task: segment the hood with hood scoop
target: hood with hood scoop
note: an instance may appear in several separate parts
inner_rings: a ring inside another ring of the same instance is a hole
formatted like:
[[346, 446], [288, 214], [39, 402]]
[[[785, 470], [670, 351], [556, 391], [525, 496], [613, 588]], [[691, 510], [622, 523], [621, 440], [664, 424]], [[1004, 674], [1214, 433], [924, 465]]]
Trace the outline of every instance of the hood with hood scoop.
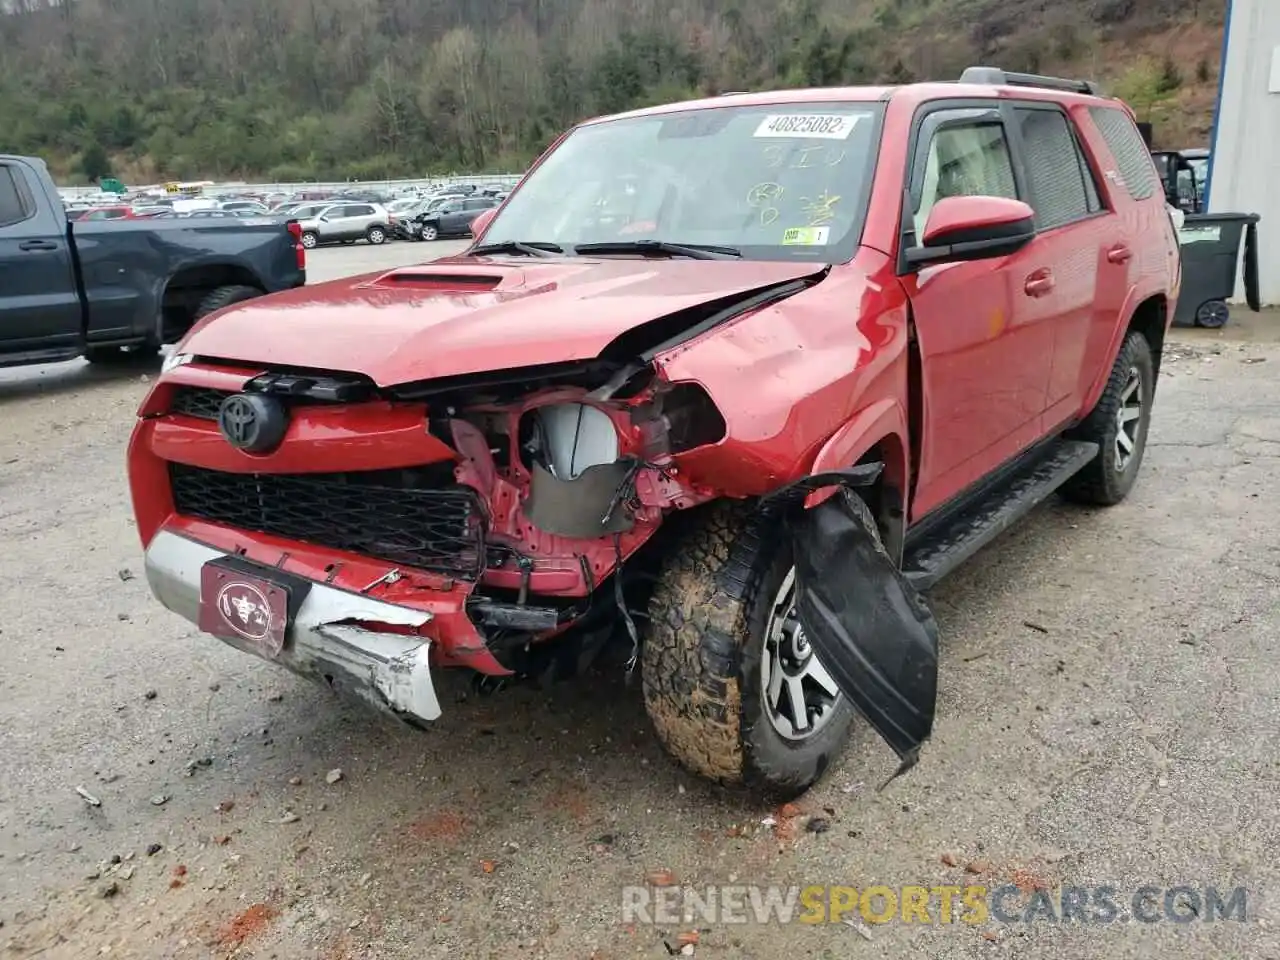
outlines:
[[451, 259], [314, 285], [237, 304], [196, 323], [178, 352], [232, 362], [361, 373], [383, 386], [486, 371], [592, 359], [621, 334], [660, 318], [689, 311], [691, 325], [704, 316], [703, 305], [727, 306], [736, 297], [744, 300], [763, 289], [820, 274], [823, 268], [813, 263], [635, 258], [464, 258]]

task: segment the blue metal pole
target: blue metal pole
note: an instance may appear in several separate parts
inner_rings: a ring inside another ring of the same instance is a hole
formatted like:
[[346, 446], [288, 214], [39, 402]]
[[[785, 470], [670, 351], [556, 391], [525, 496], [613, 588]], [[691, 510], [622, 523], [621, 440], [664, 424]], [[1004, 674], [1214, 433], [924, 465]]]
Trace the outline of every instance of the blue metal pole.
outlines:
[[1218, 149], [1218, 134], [1220, 127], [1219, 121], [1223, 95], [1231, 29], [1234, 0], [1227, 0], [1225, 21], [1220, 60], [1218, 85], [1210, 141], [1210, 152], [1205, 185], [1205, 209], [1207, 213], [1213, 209], [1212, 198], [1213, 177]]

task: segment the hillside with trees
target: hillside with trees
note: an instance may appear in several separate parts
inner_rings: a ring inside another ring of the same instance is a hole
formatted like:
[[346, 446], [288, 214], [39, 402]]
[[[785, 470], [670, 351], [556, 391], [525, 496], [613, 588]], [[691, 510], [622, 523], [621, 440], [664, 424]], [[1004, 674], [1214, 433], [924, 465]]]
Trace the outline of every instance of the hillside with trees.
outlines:
[[113, 173], [138, 182], [172, 178], [377, 178], [451, 171], [520, 171], [562, 128], [586, 116], [726, 90], [953, 78], [974, 63], [1099, 79], [1156, 124], [1156, 139], [1172, 147], [1205, 144], [1215, 95], [1225, 0], [701, 0], [0, 0], [0, 151], [43, 155], [61, 178], [80, 181]]

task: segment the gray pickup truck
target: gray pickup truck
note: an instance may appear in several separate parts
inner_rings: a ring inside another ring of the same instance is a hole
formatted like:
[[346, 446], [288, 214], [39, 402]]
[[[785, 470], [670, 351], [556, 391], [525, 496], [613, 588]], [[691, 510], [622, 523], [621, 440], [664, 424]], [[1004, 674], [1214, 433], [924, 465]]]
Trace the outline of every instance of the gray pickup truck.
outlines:
[[44, 162], [34, 158], [0, 155], [0, 367], [84, 358], [97, 364], [157, 352], [163, 344], [176, 342], [197, 319], [226, 305], [305, 284], [305, 253], [297, 224], [273, 219], [147, 219], [71, 223]]

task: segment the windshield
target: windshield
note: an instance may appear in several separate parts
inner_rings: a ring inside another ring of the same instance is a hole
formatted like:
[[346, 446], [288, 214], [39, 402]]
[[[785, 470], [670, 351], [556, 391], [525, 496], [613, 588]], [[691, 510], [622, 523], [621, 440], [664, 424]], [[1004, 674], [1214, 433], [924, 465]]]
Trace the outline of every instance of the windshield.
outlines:
[[566, 249], [594, 242], [655, 241], [736, 248], [745, 258], [836, 262], [850, 259], [859, 242], [878, 145], [882, 106], [878, 103], [823, 103], [711, 108], [599, 122], [578, 127], [534, 169], [485, 231], [485, 246], [513, 241], [554, 243]]

